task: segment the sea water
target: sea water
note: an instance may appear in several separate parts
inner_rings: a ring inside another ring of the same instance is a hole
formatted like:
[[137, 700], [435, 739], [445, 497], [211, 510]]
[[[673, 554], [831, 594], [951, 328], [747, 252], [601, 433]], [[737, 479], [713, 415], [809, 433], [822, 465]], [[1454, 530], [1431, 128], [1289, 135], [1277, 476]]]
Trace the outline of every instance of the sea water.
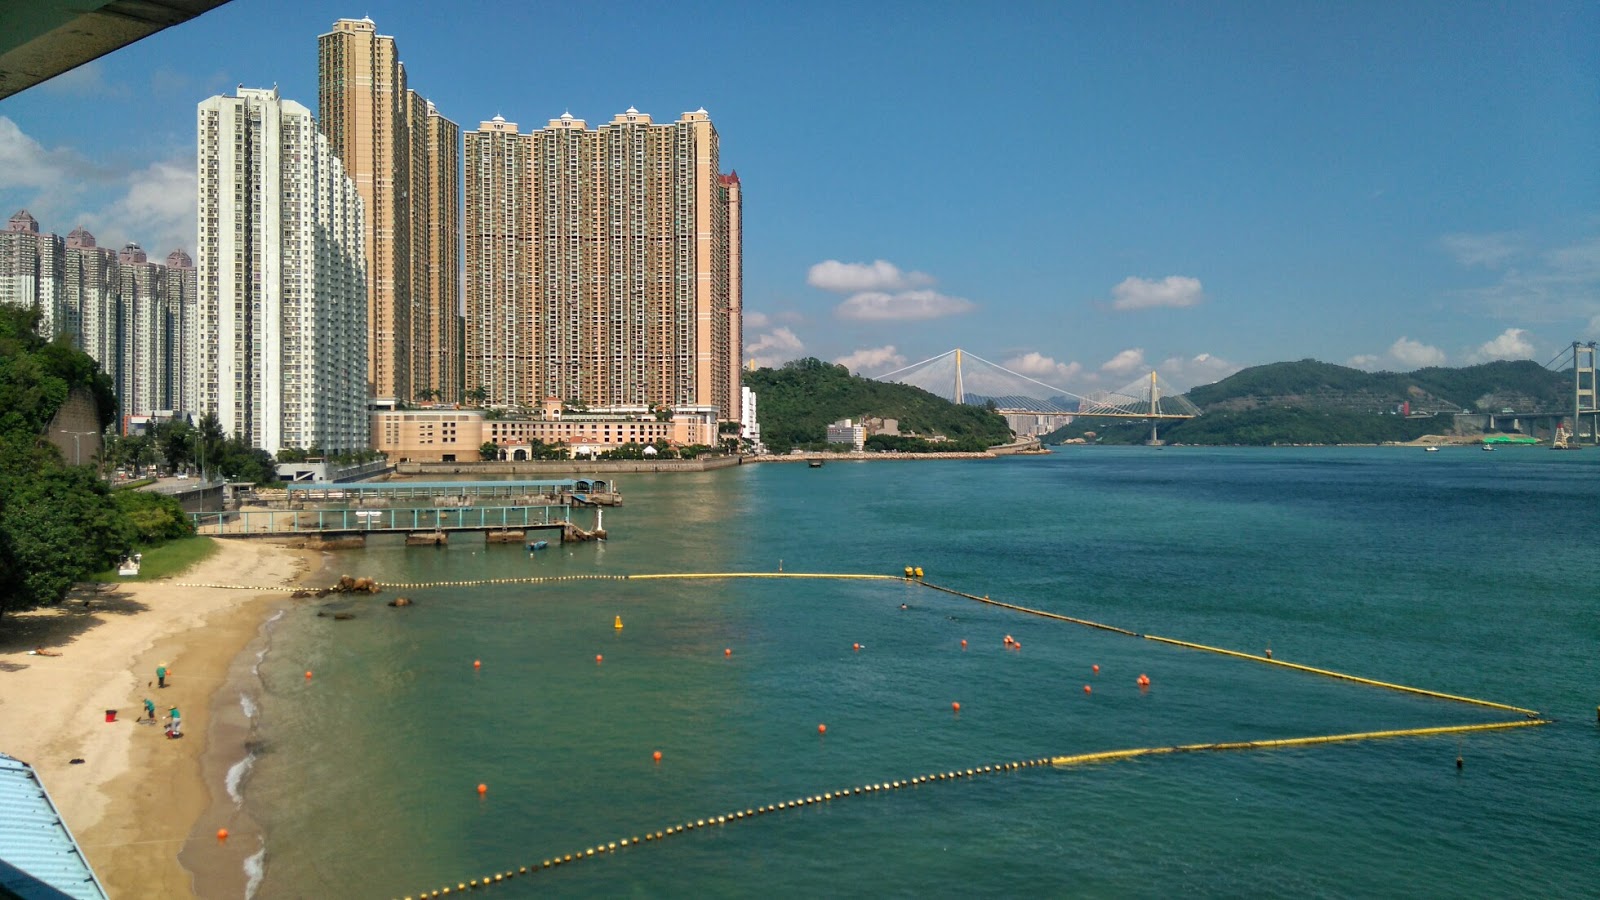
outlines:
[[[339, 558], [346, 572], [393, 583], [673, 572], [898, 573], [909, 564], [959, 591], [1155, 634], [1540, 710], [1556, 724], [1479, 734], [1154, 757], [1065, 768], [1037, 767], [851, 797], [695, 830], [496, 885], [496, 896], [1043, 895], [1593, 896], [1600, 877], [1599, 603], [1594, 584], [1600, 451], [1120, 448], [1089, 447], [994, 461], [766, 464], [699, 474], [622, 476], [626, 506], [604, 513], [610, 541], [530, 552], [457, 534], [448, 550], [379, 542]], [[1521, 719], [1518, 714], [1413, 696], [1019, 614], [895, 580], [598, 580], [408, 589], [365, 598], [305, 601], [278, 623], [260, 673], [254, 764], [241, 791], [267, 835], [259, 897], [412, 896], [710, 817], [847, 788], [996, 763], [1125, 748], [1322, 735]], [[417, 601], [405, 610], [383, 605], [399, 593]]]

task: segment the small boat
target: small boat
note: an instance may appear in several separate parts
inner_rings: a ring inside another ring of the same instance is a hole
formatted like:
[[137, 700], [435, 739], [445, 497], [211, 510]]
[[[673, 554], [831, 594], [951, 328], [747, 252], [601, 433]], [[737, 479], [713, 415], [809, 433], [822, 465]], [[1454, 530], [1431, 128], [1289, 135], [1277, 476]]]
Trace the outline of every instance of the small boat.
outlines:
[[549, 545], [548, 541], [541, 540], [529, 542], [526, 548], [530, 551], [537, 551], [547, 549]]
[[1427, 446], [1425, 452], [1439, 452], [1440, 448], [1436, 446]]
[[1491, 445], [1486, 443], [1482, 445], [1482, 450], [1488, 452], [1492, 452], [1495, 448]]
[[824, 460], [814, 459], [809, 460], [808, 464], [810, 468], [821, 468], [824, 464]]

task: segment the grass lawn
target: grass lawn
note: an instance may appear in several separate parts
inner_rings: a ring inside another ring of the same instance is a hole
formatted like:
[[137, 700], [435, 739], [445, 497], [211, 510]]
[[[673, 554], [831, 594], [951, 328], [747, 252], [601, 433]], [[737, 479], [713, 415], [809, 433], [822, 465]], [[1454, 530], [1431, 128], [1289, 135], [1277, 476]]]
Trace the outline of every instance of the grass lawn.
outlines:
[[88, 580], [103, 582], [134, 581], [148, 581], [174, 575], [206, 559], [218, 550], [217, 539], [203, 536], [191, 536], [167, 542], [158, 546], [149, 548], [138, 548], [142, 556], [140, 575], [132, 577], [119, 577], [114, 568], [92, 574]]

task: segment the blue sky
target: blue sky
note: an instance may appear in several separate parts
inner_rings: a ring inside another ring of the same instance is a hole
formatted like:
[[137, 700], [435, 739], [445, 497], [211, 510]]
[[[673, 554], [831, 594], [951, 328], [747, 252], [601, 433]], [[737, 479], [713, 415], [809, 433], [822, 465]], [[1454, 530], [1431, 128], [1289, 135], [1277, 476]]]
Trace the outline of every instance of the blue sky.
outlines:
[[1074, 392], [1121, 385], [1152, 366], [1178, 388], [1212, 381], [1245, 366], [1303, 357], [1392, 371], [1503, 358], [1549, 360], [1573, 340], [1600, 337], [1600, 6], [1591, 2], [1481, 3], [715, 3], [331, 3], [240, 0], [0, 103], [0, 216], [24, 206], [59, 234], [85, 223], [105, 243], [137, 240], [155, 255], [193, 244], [194, 105], [234, 87], [279, 85], [285, 95], [316, 110], [316, 39], [337, 17], [369, 15], [397, 40], [414, 86], [467, 131], [498, 113], [528, 129], [568, 111], [595, 124], [632, 105], [663, 120], [704, 105], [721, 133], [723, 167], [737, 169], [745, 186], [746, 346], [764, 364], [812, 354], [872, 375], [958, 347]]

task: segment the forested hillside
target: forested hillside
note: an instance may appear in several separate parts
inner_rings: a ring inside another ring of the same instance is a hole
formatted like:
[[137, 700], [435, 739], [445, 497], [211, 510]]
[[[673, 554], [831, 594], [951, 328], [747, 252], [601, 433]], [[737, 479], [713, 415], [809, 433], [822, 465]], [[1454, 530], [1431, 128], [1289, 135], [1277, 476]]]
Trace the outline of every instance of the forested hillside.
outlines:
[[743, 383], [758, 394], [758, 413], [764, 442], [776, 453], [784, 453], [794, 447], [824, 447], [826, 425], [845, 417], [859, 422], [870, 417], [898, 419], [901, 433], [921, 436], [942, 435], [950, 440], [928, 446], [933, 450], [979, 450], [1011, 440], [1011, 433], [1003, 417], [984, 407], [955, 404], [915, 387], [873, 380], [851, 375], [845, 367], [809, 358], [788, 362], [778, 369], [765, 368], [744, 372]]
[[[1571, 374], [1550, 371], [1531, 361], [1500, 361], [1460, 368], [1430, 367], [1407, 373], [1370, 372], [1311, 360], [1250, 367], [1218, 382], [1194, 388], [1184, 395], [1205, 413], [1196, 419], [1163, 423], [1160, 428], [1161, 439], [1173, 443], [1241, 445], [1371, 443], [1413, 440], [1423, 435], [1450, 433], [1456, 412], [1488, 413], [1502, 410], [1561, 412], [1571, 404]], [[1043, 438], [1047, 442], [1058, 442], [1091, 433], [1102, 443], [1139, 443], [1149, 436], [1149, 423], [1083, 418]], [[1396, 414], [1404, 403], [1413, 417]]]

